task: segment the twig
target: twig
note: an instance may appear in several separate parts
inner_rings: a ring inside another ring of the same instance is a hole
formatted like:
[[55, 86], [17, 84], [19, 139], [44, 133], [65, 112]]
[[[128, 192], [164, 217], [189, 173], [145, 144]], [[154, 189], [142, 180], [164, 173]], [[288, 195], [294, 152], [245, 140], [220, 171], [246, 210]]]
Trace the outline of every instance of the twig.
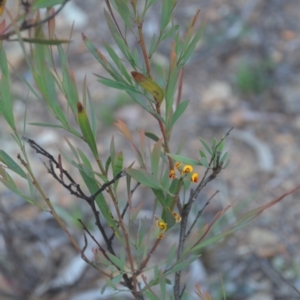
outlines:
[[178, 91], [176, 103], [176, 108], [180, 104], [182, 95], [183, 80], [184, 74], [184, 69], [183, 67], [180, 71], [179, 75], [178, 86]]
[[189, 230], [187, 231], [186, 236], [186, 237], [189, 236], [189, 235], [191, 231], [195, 225], [197, 221], [202, 214], [205, 209], [209, 204], [212, 199], [213, 199], [215, 195], [219, 193], [218, 189], [207, 201], [201, 210], [198, 211], [197, 215], [192, 224]]
[[[67, 228], [61, 219], [58, 215], [51, 202], [48, 197], [47, 197], [36, 179], [27, 163], [23, 160], [20, 154], [18, 154], [18, 158], [23, 166], [25, 167], [29, 174], [33, 182], [33, 184], [37, 189], [42, 197], [44, 199], [50, 210], [50, 212], [56, 220], [60, 226], [66, 234], [70, 240], [71, 242], [79, 253], [82, 254], [82, 250], [75, 239], [68, 230]], [[84, 258], [88, 261], [87, 257]]]
[[261, 268], [264, 273], [272, 280], [275, 285], [279, 286], [283, 282], [292, 288], [298, 295], [299, 298], [300, 293], [299, 289], [282, 276], [279, 272], [274, 269], [266, 259], [260, 259], [257, 257], [256, 257]]
[[147, 278], [143, 273], [141, 276], [143, 280], [145, 285], [150, 292], [157, 298], [155, 299], [159, 299], [157, 295], [156, 295], [148, 284], [147, 282]]
[[143, 24], [140, 20], [138, 16], [137, 18], [137, 24], [139, 36], [139, 43], [141, 47], [145, 63], [146, 67], [146, 72], [149, 77], [151, 77], [151, 70], [150, 61], [147, 52], [144, 39], [143, 32]]
[[[138, 181], [135, 186], [130, 192], [129, 198], [123, 210], [121, 215], [122, 219], [124, 218], [125, 214], [126, 213], [129, 206], [129, 204], [131, 200], [131, 198], [133, 194], [140, 184]], [[114, 231], [109, 239], [110, 240], [112, 241], [115, 236], [115, 232]], [[116, 226], [119, 227], [119, 224]]]
[[[91, 238], [97, 245], [99, 249], [105, 258], [109, 261], [114, 265], [117, 267], [111, 260], [108, 256], [105, 250], [101, 245], [91, 233], [85, 225], [81, 219], [78, 219], [78, 220], [81, 224], [83, 227], [83, 228], [88, 234]], [[87, 247], [87, 240], [85, 234], [84, 236], [86, 244]]]
[[147, 256], [141, 264], [139, 268], [136, 272], [136, 276], [138, 276], [146, 266], [150, 259], [152, 255], [156, 249], [162, 239], [163, 238], [158, 237], [148, 254]]
[[[80, 198], [85, 199], [90, 206], [94, 215], [98, 229], [99, 229], [107, 246], [108, 250], [111, 254], [116, 255], [116, 254], [112, 246], [111, 240], [108, 238], [104, 228], [101, 223], [99, 211], [97, 210], [95, 202], [95, 197], [105, 190], [110, 184], [114, 183], [117, 179], [114, 179], [107, 183], [102, 185], [102, 187], [94, 194], [90, 196], [86, 196], [81, 190], [79, 184], [76, 183], [66, 170], [64, 170], [60, 164], [56, 161], [52, 155], [45, 150], [32, 140], [25, 137], [22, 138], [33, 148], [36, 152], [48, 158], [50, 166], [48, 167], [45, 165], [52, 176], [65, 187], [73, 194]], [[137, 294], [136, 290], [132, 284], [133, 279], [129, 278], [127, 274], [123, 274], [123, 278], [126, 286], [130, 289], [135, 296]], [[58, 175], [54, 172], [53, 164], [70, 180], [71, 184], [67, 185]], [[57, 222], [68, 232], [65, 226], [55, 211], [56, 217]], [[125, 176], [126, 172], [122, 171], [116, 176], [119, 180], [120, 177]], [[45, 197], [43, 197], [46, 201], [49, 207], [52, 207], [54, 209], [49, 199]], [[82, 254], [82, 251], [79, 246], [74, 240], [73, 244], [76, 245], [77, 250]], [[76, 191], [72, 190], [72, 186], [76, 185]], [[70, 239], [75, 239], [68, 233], [67, 233]], [[125, 240], [128, 244], [128, 239], [125, 235]], [[122, 220], [120, 220], [121, 227], [123, 228]], [[40, 193], [44, 193], [40, 187]], [[132, 258], [130, 260], [133, 266]], [[30, 172], [32, 171], [27, 167]]]
[[[211, 181], [215, 179], [222, 169], [222, 164], [219, 164], [219, 159], [216, 160], [216, 164], [213, 169], [211, 174], [207, 177], [206, 177], [215, 159], [215, 155], [219, 154], [215, 152], [210, 161], [209, 166], [206, 170], [204, 176], [195, 190], [191, 190], [190, 196], [188, 202], [184, 205], [181, 216], [182, 218], [180, 226], [180, 231], [178, 248], [177, 253], [177, 260], [179, 260], [183, 252], [184, 248], [184, 244], [187, 237], [186, 232], [187, 223], [189, 214], [192, 206], [197, 197], [203, 188]], [[175, 300], [180, 300], [180, 285], [181, 271], [177, 271], [175, 275], [174, 296]], [[218, 147], [230, 133], [233, 128], [230, 128], [220, 141], [216, 146], [215, 149], [219, 148]]]
[[118, 22], [117, 22], [112, 9], [110, 4], [109, 0], [105, 0], [105, 2], [109, 11], [109, 13], [110, 13], [117, 28], [119, 32], [121, 37], [125, 43], [126, 45], [127, 43], [127, 42], [123, 35], [121, 30], [118, 24]]
[[[20, 26], [19, 31], [23, 31], [31, 28], [36, 27], [45, 23], [54, 18], [63, 8], [69, 0], [65, 0], [57, 10], [52, 14], [44, 19], [34, 23], [29, 23], [25, 22]], [[9, 42], [8, 38], [13, 35], [17, 33], [16, 32], [15, 30], [11, 30], [5, 34], [0, 35], [0, 40], [8, 40]]]

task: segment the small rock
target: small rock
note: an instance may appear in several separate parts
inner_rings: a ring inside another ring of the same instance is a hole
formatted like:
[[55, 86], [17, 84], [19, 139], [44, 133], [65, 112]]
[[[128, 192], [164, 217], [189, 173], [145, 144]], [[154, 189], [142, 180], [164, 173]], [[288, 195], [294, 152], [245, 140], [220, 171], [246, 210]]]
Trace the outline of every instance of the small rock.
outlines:
[[216, 111], [222, 111], [225, 109], [230, 109], [236, 106], [238, 102], [237, 98], [233, 96], [232, 90], [230, 86], [227, 82], [219, 81], [215, 81], [205, 90], [203, 94], [201, 103], [204, 107], [204, 108]]
[[287, 86], [286, 85], [283, 89], [282, 87], [281, 93], [283, 97], [284, 101], [283, 102], [285, 107], [285, 111], [288, 113], [291, 113], [296, 114], [300, 112], [300, 88], [299, 83], [295, 83], [295, 84]]
[[246, 299], [249, 300], [274, 300], [274, 298], [270, 293], [264, 292], [259, 292], [255, 294], [248, 298]]
[[259, 257], [264, 258], [269, 258], [274, 256], [285, 251], [285, 247], [284, 246], [280, 241], [280, 240], [277, 235], [272, 232], [273, 231], [258, 228], [254, 228], [250, 233], [250, 238], [249, 242], [250, 242], [254, 250], [254, 251]]

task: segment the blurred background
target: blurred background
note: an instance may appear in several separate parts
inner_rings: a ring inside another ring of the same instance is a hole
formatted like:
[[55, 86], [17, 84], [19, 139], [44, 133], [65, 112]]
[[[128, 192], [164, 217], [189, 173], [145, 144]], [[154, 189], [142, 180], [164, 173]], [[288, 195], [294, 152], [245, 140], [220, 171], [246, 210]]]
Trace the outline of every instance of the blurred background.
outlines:
[[[184, 130], [187, 143], [183, 154], [196, 159], [200, 145], [199, 136], [210, 142], [214, 136], [219, 138], [234, 126], [226, 144], [231, 162], [228, 168], [202, 192], [199, 198], [199, 208], [216, 190], [220, 191], [207, 208], [203, 222], [209, 222], [219, 210], [230, 204], [234, 206], [215, 230], [221, 230], [233, 224], [243, 212], [272, 200], [299, 184], [300, 110], [300, 1], [296, 0], [179, 0], [173, 21], [185, 27], [197, 9], [201, 9], [200, 23], [205, 24], [203, 36], [193, 57], [185, 68], [182, 99], [190, 99], [188, 110], [173, 132], [175, 139], [180, 139]], [[103, 280], [96, 271], [84, 263], [49, 214], [29, 205], [0, 184], [0, 299], [38, 299], [73, 300], [124, 299], [124, 297], [100, 295]], [[300, 221], [299, 191], [265, 212], [250, 225], [221, 243], [205, 250], [200, 259], [200, 266], [195, 275], [210, 292], [214, 300], [222, 299], [224, 291], [227, 300], [271, 300], [300, 299], [296, 289], [300, 289]], [[101, 86], [94, 74], [106, 75], [86, 48], [81, 38], [82, 31], [103, 53], [103, 40], [114, 45], [103, 16], [104, 1], [93, 0], [85, 1], [74, 0], [69, 2], [56, 19], [56, 31], [58, 38], [69, 38], [74, 25], [68, 52], [69, 62], [74, 71], [78, 86], [80, 91], [85, 75], [99, 119], [99, 148], [102, 156], [106, 157], [112, 135], [116, 135], [116, 147], [123, 150], [128, 161], [133, 159], [128, 143], [119, 135], [113, 125], [114, 121], [120, 117], [137, 135], [140, 128], [154, 129], [153, 119], [148, 116], [122, 92]], [[18, 43], [5, 43], [8, 59], [11, 64], [15, 113], [21, 129], [27, 100], [28, 104], [27, 118], [29, 122], [56, 122], [40, 103], [26, 91], [19, 75], [24, 76], [29, 82], [33, 81]], [[40, 159], [33, 151], [29, 151], [35, 170], [49, 196], [56, 205], [71, 231], [83, 243], [82, 231], [77, 222], [78, 218], [88, 218], [89, 213], [85, 205], [72, 197], [48, 175]], [[26, 135], [56, 155], [65, 147], [61, 141], [67, 134], [62, 131], [27, 125]], [[153, 58], [154, 68], [158, 73], [168, 66], [170, 41], [161, 46]], [[10, 153], [17, 154], [17, 149], [8, 129], [0, 117], [1, 133], [1, 148]], [[146, 41], [150, 42], [152, 36], [158, 29], [159, 16], [156, 9], [150, 12], [144, 26]], [[16, 1], [7, 0], [7, 6], [13, 10]], [[132, 36], [132, 44], [137, 42]]]

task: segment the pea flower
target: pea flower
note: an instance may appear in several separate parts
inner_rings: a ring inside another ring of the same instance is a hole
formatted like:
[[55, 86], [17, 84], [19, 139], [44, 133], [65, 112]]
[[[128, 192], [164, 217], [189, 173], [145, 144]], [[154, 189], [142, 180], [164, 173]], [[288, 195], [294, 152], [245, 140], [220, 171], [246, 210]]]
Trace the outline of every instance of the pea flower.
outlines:
[[176, 212], [172, 212], [172, 214], [175, 219], [176, 223], [180, 223], [181, 221], [181, 216], [177, 213]]
[[167, 223], [162, 220], [158, 218], [156, 218], [156, 223], [157, 227], [159, 227], [161, 231], [161, 232], [165, 232], [167, 229]]
[[198, 173], [193, 173], [191, 177], [191, 181], [195, 183], [196, 183], [200, 180], [199, 179]]
[[193, 171], [193, 167], [190, 165], [185, 165], [182, 172], [183, 174], [187, 174], [192, 172]]
[[180, 162], [176, 162], [175, 164], [175, 168], [178, 169], [181, 167], [182, 163]]
[[169, 177], [169, 178], [174, 179], [176, 177], [175, 174], [175, 170], [170, 170]]

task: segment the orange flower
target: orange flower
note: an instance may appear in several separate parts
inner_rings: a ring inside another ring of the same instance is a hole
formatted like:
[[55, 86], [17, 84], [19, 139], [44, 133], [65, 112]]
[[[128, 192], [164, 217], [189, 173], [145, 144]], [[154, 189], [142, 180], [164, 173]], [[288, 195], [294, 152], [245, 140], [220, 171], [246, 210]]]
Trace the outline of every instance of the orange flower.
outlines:
[[175, 168], [178, 169], [181, 167], [182, 163], [180, 162], [176, 162], [175, 164]]
[[176, 223], [180, 223], [181, 221], [181, 217], [178, 213], [174, 212], [172, 212], [173, 216], [175, 219]]
[[199, 179], [198, 173], [193, 173], [191, 177], [191, 181], [196, 183], [200, 180]]
[[182, 174], [187, 174], [192, 172], [193, 171], [193, 167], [190, 165], [185, 165], [183, 169]]
[[170, 170], [169, 177], [169, 178], [174, 179], [176, 177], [175, 174], [175, 170]]

